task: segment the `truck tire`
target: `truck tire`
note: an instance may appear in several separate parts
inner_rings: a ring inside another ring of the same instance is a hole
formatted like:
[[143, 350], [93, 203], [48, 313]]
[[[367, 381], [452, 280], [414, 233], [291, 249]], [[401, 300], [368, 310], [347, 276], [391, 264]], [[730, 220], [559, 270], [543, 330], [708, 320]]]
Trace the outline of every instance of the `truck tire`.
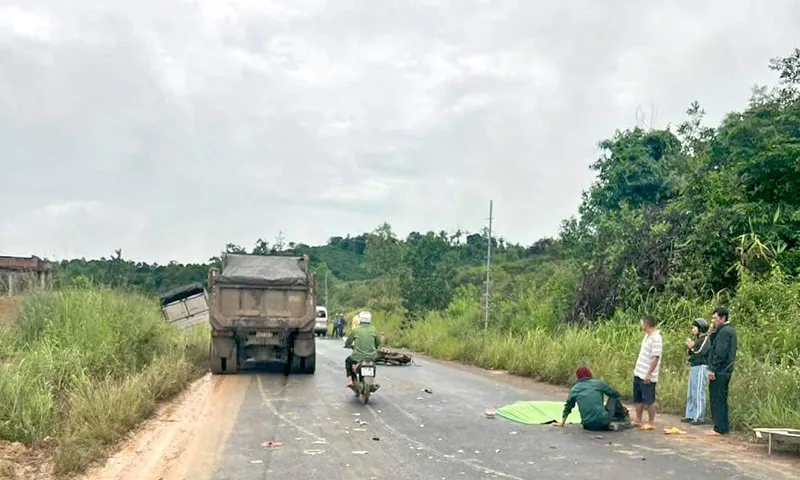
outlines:
[[235, 345], [231, 352], [231, 356], [225, 358], [224, 366], [225, 368], [225, 373], [234, 374], [238, 373], [238, 349]]
[[308, 357], [300, 357], [300, 373], [302, 374], [313, 375], [315, 372], [315, 354]]
[[286, 368], [290, 374], [297, 375], [313, 375], [315, 372], [315, 354], [308, 357], [301, 357], [294, 355], [290, 363], [288, 363]]

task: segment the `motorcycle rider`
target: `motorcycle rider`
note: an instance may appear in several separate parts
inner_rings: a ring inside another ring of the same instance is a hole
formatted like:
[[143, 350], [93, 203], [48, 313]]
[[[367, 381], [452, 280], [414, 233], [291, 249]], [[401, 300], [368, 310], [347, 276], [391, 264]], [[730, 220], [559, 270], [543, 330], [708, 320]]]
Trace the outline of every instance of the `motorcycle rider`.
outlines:
[[371, 313], [367, 311], [360, 311], [357, 316], [359, 325], [351, 331], [345, 343], [345, 348], [352, 348], [354, 352], [345, 360], [346, 372], [348, 380], [347, 387], [352, 387], [356, 378], [356, 373], [355, 369], [357, 364], [365, 360], [370, 360], [375, 361], [377, 357], [377, 350], [381, 345], [380, 337], [371, 322]]

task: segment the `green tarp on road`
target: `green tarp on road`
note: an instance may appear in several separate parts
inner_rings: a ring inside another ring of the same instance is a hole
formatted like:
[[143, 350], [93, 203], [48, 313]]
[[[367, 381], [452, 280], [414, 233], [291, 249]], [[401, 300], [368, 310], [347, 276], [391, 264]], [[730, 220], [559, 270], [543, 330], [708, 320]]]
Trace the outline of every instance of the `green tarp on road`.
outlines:
[[[516, 422], [529, 425], [536, 424], [544, 424], [561, 421], [564, 407], [564, 402], [548, 401], [517, 401], [519, 402], [496, 409], [496, 415], [497, 415]], [[566, 421], [571, 424], [579, 424], [581, 420], [580, 414], [576, 405]]]

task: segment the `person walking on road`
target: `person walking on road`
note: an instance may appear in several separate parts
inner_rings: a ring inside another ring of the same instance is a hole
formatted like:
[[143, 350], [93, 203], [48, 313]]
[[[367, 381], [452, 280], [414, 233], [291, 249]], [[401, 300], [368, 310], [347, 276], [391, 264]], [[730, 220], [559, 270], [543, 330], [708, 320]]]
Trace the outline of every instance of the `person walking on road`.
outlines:
[[719, 307], [714, 310], [712, 318], [716, 328], [710, 338], [711, 344], [708, 377], [710, 381], [709, 387], [711, 410], [714, 423], [714, 428], [706, 433], [711, 436], [724, 435], [730, 432], [728, 401], [729, 386], [734, 367], [737, 350], [737, 336], [735, 328], [729, 322], [729, 310], [724, 307]]
[[[577, 404], [581, 417], [581, 422], [584, 429], [591, 431], [618, 430], [629, 422], [628, 412], [621, 402], [619, 393], [602, 380], [592, 378], [592, 373], [588, 367], [583, 366], [577, 369], [575, 373], [577, 381], [570, 390], [568, 398], [565, 404], [562, 421], [552, 424], [557, 427], [564, 427], [573, 408]], [[607, 402], [603, 403], [604, 395], [608, 397]]]
[[[656, 387], [659, 375], [663, 345], [662, 337], [657, 327], [657, 321], [653, 316], [645, 315], [641, 322], [641, 327], [644, 334], [641, 344], [639, 353], [634, 371], [633, 386], [633, 398], [635, 406], [635, 420], [634, 425], [640, 426], [641, 430], [652, 430], [656, 413], [655, 403], [656, 399]], [[648, 423], [642, 424], [643, 411], [646, 406], [648, 411]]]
[[706, 390], [708, 371], [708, 356], [710, 349], [710, 341], [707, 335], [709, 324], [704, 318], [696, 318], [692, 327], [693, 338], [686, 339], [686, 345], [688, 349], [690, 372], [688, 386], [685, 416], [681, 421], [695, 425], [703, 424], [706, 406]]

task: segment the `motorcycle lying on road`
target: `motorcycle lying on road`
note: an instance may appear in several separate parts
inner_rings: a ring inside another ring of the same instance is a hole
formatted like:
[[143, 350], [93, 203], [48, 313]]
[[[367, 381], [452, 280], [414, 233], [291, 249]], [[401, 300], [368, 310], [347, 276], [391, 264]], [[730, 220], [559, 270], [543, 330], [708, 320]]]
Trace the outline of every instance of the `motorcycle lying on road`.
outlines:
[[[379, 386], [375, 381], [376, 371], [376, 366], [374, 361], [369, 360], [365, 360], [355, 365], [356, 373], [356, 378], [350, 388], [355, 394], [356, 399], [360, 397], [363, 404], [367, 404], [372, 393], [378, 390]], [[345, 348], [352, 348], [345, 345]]]

